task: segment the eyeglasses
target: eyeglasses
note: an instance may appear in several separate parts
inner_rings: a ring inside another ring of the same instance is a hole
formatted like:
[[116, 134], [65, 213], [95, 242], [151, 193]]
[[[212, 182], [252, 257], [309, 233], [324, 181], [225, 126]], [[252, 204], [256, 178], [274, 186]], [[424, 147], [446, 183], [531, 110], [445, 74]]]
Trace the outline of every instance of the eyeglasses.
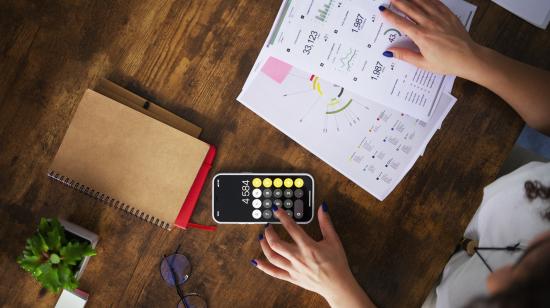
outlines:
[[186, 256], [178, 253], [180, 246], [180, 244], [172, 255], [164, 255], [160, 265], [160, 273], [165, 282], [170, 286], [174, 286], [180, 299], [177, 305], [178, 308], [206, 308], [207, 306], [206, 300], [200, 295], [196, 293], [190, 293], [184, 294], [181, 287], [188, 279], [191, 273], [191, 265]]

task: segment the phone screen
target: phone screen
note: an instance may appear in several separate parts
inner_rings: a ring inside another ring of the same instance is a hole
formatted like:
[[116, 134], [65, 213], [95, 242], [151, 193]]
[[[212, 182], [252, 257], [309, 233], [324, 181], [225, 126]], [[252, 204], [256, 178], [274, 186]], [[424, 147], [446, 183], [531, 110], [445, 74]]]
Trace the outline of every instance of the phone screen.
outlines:
[[213, 214], [214, 220], [220, 223], [279, 223], [278, 219], [274, 217], [272, 207], [275, 206], [284, 211], [298, 223], [309, 223], [314, 215], [314, 181], [310, 174], [274, 174], [240, 173], [233, 174], [223, 173], [215, 176], [213, 180]]

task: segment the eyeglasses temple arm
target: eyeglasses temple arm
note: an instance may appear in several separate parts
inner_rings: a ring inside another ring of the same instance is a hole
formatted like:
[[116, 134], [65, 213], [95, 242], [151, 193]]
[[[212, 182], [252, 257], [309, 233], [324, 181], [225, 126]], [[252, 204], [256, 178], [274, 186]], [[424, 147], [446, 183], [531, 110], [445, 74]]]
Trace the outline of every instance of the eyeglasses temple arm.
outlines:
[[164, 255], [164, 257], [166, 260], [168, 264], [172, 277], [174, 281], [174, 284], [176, 288], [178, 295], [182, 301], [182, 302], [186, 308], [188, 307], [187, 302], [186, 304], [185, 296], [182, 291], [179, 284], [179, 280], [176, 274], [174, 268], [173, 270], [172, 262], [168, 259], [166, 255]]

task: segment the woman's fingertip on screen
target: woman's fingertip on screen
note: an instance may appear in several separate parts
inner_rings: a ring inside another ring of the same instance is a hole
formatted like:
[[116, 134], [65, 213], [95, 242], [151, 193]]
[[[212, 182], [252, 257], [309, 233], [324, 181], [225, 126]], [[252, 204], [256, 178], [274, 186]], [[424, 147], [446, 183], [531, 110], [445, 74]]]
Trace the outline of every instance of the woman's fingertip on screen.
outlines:
[[323, 212], [327, 213], [328, 211], [328, 205], [326, 201], [323, 201], [321, 205], [321, 207], [323, 211]]

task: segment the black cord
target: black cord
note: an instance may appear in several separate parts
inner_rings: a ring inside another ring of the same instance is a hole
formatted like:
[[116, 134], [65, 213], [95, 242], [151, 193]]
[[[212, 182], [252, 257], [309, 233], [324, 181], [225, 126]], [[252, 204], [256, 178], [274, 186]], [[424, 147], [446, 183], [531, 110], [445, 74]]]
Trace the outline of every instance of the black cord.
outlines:
[[512, 246], [500, 247], [477, 247], [476, 250], [500, 250], [511, 251], [515, 251], [522, 250], [522, 248], [518, 246], [521, 244], [519, 242]]
[[479, 252], [479, 250], [483, 250], [502, 251], [512, 251], [510, 252], [521, 250], [523, 249], [519, 247], [520, 243], [519, 242], [515, 244], [515, 245], [503, 247], [476, 247], [475, 246], [474, 251], [482, 261], [487, 268], [488, 268], [490, 272], [493, 272], [492, 268], [489, 265], [485, 259]]
[[493, 270], [492, 269], [483, 257], [478, 251], [478, 249], [476, 249], [474, 250], [476, 254], [477, 254], [484, 264], [492, 274]]

